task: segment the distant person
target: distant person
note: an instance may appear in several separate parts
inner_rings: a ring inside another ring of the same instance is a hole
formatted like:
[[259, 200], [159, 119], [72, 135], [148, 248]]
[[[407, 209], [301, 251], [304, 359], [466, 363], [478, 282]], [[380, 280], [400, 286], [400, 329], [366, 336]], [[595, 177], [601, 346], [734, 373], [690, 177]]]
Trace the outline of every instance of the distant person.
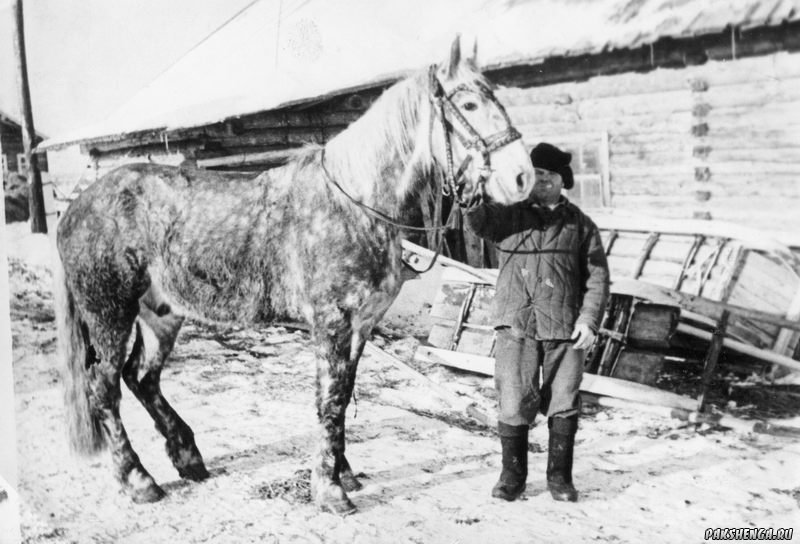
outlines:
[[497, 244], [499, 271], [494, 302], [494, 324], [497, 331], [495, 380], [499, 403], [498, 427], [502, 448], [502, 472], [491, 496], [512, 501], [524, 492], [527, 475], [528, 433], [538, 411], [548, 417], [549, 442], [546, 474], [548, 489], [556, 501], [576, 501], [578, 496], [572, 480], [573, 451], [579, 413], [579, 392], [586, 350], [592, 346], [607, 300], [609, 289], [609, 271], [598, 229], [591, 219], [560, 193], [573, 187], [574, 181], [570, 165], [571, 155], [548, 143], [540, 143], [529, 154], [537, 177], [528, 201], [507, 206], [486, 202], [467, 213], [467, 224], [476, 234]]

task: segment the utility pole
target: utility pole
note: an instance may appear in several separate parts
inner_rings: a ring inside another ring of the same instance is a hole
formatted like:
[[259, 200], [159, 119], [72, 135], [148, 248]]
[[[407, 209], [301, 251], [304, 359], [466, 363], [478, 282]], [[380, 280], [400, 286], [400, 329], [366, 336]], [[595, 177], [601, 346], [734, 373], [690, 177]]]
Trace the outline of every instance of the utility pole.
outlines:
[[47, 233], [46, 219], [41, 176], [36, 155], [31, 151], [36, 142], [36, 135], [34, 126], [28, 78], [24, 31], [24, 24], [22, 0], [14, 0], [13, 6], [14, 14], [14, 44], [20, 93], [20, 100], [23, 120], [22, 127], [22, 132], [24, 152], [27, 164], [27, 178], [30, 192], [29, 197], [29, 206], [31, 221], [31, 232], [36, 233]]

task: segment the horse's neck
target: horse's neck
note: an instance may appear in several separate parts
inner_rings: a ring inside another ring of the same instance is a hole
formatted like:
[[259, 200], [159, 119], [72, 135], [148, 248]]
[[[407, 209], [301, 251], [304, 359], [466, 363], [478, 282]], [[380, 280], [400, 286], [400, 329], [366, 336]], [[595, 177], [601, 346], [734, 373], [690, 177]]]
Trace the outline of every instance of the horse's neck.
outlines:
[[387, 91], [373, 107], [325, 146], [325, 162], [329, 173], [352, 198], [392, 216], [398, 215], [406, 193], [412, 190], [421, 173], [421, 165], [425, 164], [430, 153], [419, 127], [429, 113], [427, 103], [409, 103], [409, 95], [415, 96], [407, 86], [414, 85], [415, 81], [404, 81]]

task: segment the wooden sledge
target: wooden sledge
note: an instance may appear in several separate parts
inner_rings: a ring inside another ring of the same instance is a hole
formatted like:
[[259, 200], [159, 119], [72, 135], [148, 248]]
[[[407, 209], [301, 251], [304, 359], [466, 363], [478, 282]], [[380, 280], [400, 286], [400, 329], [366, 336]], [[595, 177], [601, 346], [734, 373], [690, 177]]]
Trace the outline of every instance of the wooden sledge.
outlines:
[[[624, 218], [597, 216], [612, 273], [612, 297], [596, 344], [587, 363], [588, 375], [597, 375], [585, 382], [586, 393], [609, 394], [633, 402], [642, 402], [640, 384], [653, 383], [673, 342], [691, 340], [702, 352], [706, 389], [715, 371], [721, 352], [737, 353], [760, 369], [775, 367], [800, 372], [800, 362], [795, 360], [800, 334], [800, 281], [794, 254], [785, 246], [765, 238], [760, 232], [709, 221], [650, 221], [647, 225]], [[432, 323], [425, 355], [432, 360], [489, 375], [493, 366], [494, 333], [489, 312], [498, 271], [476, 268], [442, 257], [441, 287], [436, 294], [430, 312]], [[705, 406], [705, 388], [698, 399], [663, 397], [666, 392], [650, 387], [650, 398], [674, 408], [687, 409], [688, 403], [701, 409]], [[433, 253], [405, 242], [406, 255], [426, 263]], [[614, 384], [602, 393], [594, 388]]]

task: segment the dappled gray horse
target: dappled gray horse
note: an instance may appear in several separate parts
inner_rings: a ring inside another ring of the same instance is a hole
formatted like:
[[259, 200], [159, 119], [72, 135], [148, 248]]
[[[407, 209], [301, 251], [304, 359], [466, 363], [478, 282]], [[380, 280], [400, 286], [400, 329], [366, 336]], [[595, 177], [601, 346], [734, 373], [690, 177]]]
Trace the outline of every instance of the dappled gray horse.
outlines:
[[[181, 477], [199, 481], [209, 476], [191, 430], [167, 402], [160, 391], [160, 374], [186, 314], [223, 323], [262, 324], [277, 320], [303, 320], [309, 324], [316, 349], [316, 405], [319, 422], [319, 441], [312, 472], [312, 493], [319, 508], [343, 514], [355, 510], [345, 491], [360, 488], [345, 456], [344, 421], [354, 385], [357, 364], [368, 337], [401, 288], [401, 211], [419, 202], [421, 190], [433, 181], [437, 189], [463, 203], [482, 193], [504, 204], [526, 197], [534, 177], [522, 140], [471, 58], [462, 58], [457, 39], [446, 62], [405, 79], [388, 89], [362, 117], [324, 146], [305, 147], [286, 165], [257, 175], [223, 174], [149, 164], [125, 166], [112, 171], [82, 193], [68, 208], [58, 226], [58, 248], [61, 261], [58, 304], [70, 438], [73, 450], [87, 455], [110, 448], [118, 481], [135, 502], [153, 502], [165, 495], [133, 451], [120, 417], [120, 377], [146, 409], [165, 438], [167, 453]], [[160, 344], [145, 353], [142, 328], [150, 328]]]

